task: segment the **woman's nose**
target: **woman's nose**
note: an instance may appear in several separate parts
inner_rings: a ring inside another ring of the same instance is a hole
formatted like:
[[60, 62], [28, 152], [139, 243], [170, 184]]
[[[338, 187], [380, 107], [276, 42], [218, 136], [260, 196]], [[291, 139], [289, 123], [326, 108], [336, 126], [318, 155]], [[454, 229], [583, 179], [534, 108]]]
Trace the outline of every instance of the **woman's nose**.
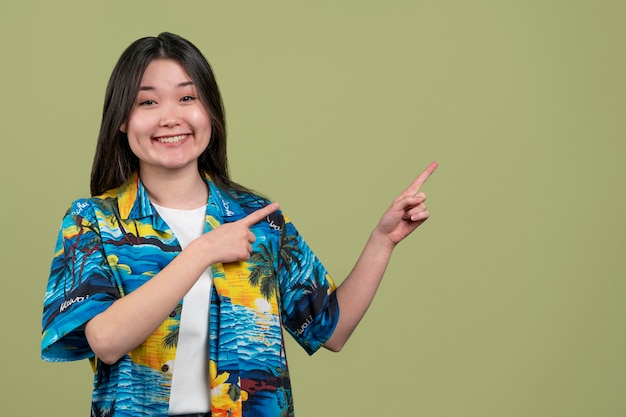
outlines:
[[164, 106], [161, 116], [159, 124], [160, 126], [167, 127], [175, 126], [180, 124], [180, 117], [177, 111], [171, 106]]

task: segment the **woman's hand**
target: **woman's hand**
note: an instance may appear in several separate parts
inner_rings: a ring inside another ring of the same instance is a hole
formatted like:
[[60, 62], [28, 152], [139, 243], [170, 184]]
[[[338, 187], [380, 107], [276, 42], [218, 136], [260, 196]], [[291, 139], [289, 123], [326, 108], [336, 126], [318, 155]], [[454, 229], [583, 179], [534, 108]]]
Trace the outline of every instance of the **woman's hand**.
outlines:
[[256, 239], [255, 235], [251, 232], [250, 227], [262, 220], [279, 208], [279, 203], [272, 203], [250, 214], [244, 218], [232, 223], [223, 224], [211, 231], [201, 236], [198, 240], [202, 242], [206, 247], [207, 253], [210, 253], [211, 263], [225, 263], [249, 260], [252, 249], [252, 244]]
[[432, 162], [409, 186], [409, 187], [396, 198], [381, 218], [378, 224], [374, 230], [373, 234], [386, 239], [393, 247], [410, 234], [425, 221], [429, 218], [429, 213], [425, 205], [426, 195], [419, 191], [421, 187], [435, 170], [439, 164]]

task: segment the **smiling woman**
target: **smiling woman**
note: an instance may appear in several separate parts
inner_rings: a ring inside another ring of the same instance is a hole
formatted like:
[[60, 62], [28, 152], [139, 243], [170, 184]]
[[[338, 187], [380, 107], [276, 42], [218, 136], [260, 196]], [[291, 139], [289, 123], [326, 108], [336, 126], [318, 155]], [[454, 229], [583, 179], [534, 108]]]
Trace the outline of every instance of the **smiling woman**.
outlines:
[[[159, 109], [154, 112], [167, 119], [179, 113], [163, 114], [163, 111], [175, 111], [168, 108], [171, 99], [179, 102], [179, 110], [190, 102], [194, 108], [201, 107], [205, 113], [199, 118], [210, 120], [208, 145], [198, 158], [198, 169], [208, 173], [219, 186], [240, 191], [249, 191], [230, 180], [228, 169], [226, 146], [226, 124], [221, 96], [211, 67], [198, 49], [188, 41], [176, 35], [164, 33], [157, 37], [148, 37], [137, 40], [124, 51], [114, 69], [109, 81], [105, 98], [103, 115], [91, 177], [91, 194], [98, 195], [124, 183], [130, 175], [139, 169], [139, 159], [131, 150], [127, 129], [131, 129], [132, 117], [145, 112], [138, 109]], [[166, 67], [173, 71], [167, 75], [180, 78], [166, 80], [175, 84], [169, 85], [160, 76], [167, 72]], [[165, 94], [168, 87], [172, 95], [181, 94], [178, 98], [161, 97], [157, 100], [155, 94]], [[159, 120], [150, 121], [155, 124], [172, 123], [172, 120]], [[168, 61], [170, 65], [161, 65]], [[174, 88], [182, 90], [174, 92]], [[167, 98], [165, 102], [158, 101]], [[137, 126], [145, 127], [143, 123]]]
[[226, 131], [220, 94], [209, 64], [195, 46], [177, 35], [167, 33], [134, 41], [119, 59], [108, 85], [91, 180], [92, 198], [76, 200], [63, 220], [44, 300], [42, 358], [52, 361], [90, 359], [95, 373], [91, 415], [140, 416], [230, 416], [261, 417], [293, 415], [293, 401], [285, 351], [284, 328], [310, 355], [323, 346], [336, 352], [343, 347], [372, 301], [395, 246], [429, 217], [421, 187], [438, 165], [433, 162], [389, 207], [371, 234], [360, 258], [347, 278], [337, 289], [325, 268], [277, 205], [230, 180], [226, 156]]
[[[128, 119], [121, 127], [121, 131], [126, 133], [131, 151], [139, 160], [139, 174], [148, 190], [154, 189], [155, 193], [149, 192], [152, 202], [174, 208], [194, 208], [206, 202], [206, 192], [193, 193], [199, 197], [200, 201], [186, 202], [169, 193], [158, 193], [159, 188], [148, 186], [152, 178], [167, 178], [170, 182], [180, 178], [194, 178], [199, 192], [207, 189], [198, 174], [198, 159], [207, 148], [211, 137], [211, 124], [208, 113], [199, 99], [194, 83], [181, 65], [170, 59], [155, 59], [148, 65], [143, 75], [135, 104]], [[191, 203], [191, 207], [185, 205]]]

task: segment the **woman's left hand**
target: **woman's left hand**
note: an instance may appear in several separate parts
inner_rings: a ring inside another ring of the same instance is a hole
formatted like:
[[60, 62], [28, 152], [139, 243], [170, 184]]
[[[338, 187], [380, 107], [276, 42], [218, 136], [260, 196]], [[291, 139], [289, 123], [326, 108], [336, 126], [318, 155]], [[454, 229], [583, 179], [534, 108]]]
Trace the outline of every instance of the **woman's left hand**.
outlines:
[[436, 162], [431, 162], [425, 170], [410, 184], [408, 188], [397, 197], [383, 215], [373, 233], [387, 239], [393, 247], [410, 234], [425, 221], [429, 218], [429, 213], [425, 204], [426, 196], [424, 193], [419, 191], [421, 187], [435, 170], [438, 165]]
[[341, 313], [334, 332], [324, 346], [333, 351], [340, 351], [364, 315], [374, 297], [388, 264], [394, 248], [402, 240], [410, 234], [429, 217], [425, 202], [426, 198], [425, 194], [419, 191], [421, 187], [439, 165], [433, 161], [391, 205], [385, 212], [370, 236], [367, 243], [353, 269], [345, 280], [339, 286], [336, 291]]

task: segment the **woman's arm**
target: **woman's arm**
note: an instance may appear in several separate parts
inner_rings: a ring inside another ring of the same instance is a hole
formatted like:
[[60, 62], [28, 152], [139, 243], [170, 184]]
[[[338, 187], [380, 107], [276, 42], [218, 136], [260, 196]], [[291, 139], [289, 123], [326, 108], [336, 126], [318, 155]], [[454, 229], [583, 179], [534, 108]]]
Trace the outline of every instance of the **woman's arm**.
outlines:
[[84, 329], [89, 345], [96, 355], [105, 363], [112, 364], [143, 342], [165, 319], [174, 309], [204, 271], [213, 263], [225, 263], [245, 260], [249, 259], [255, 236], [249, 229], [253, 225], [278, 209], [278, 203], [273, 203], [236, 222], [222, 225], [193, 241], [164, 269], [136, 290], [114, 302], [109, 308], [89, 321]]
[[363, 250], [352, 271], [336, 290], [340, 311], [339, 320], [333, 334], [324, 346], [333, 351], [339, 351], [347, 341], [366, 312], [374, 297], [389, 262], [395, 246], [429, 218], [429, 213], [425, 205], [426, 195], [418, 190], [437, 168], [437, 162], [432, 162], [392, 204], [383, 215], [375, 228], [372, 232]]

